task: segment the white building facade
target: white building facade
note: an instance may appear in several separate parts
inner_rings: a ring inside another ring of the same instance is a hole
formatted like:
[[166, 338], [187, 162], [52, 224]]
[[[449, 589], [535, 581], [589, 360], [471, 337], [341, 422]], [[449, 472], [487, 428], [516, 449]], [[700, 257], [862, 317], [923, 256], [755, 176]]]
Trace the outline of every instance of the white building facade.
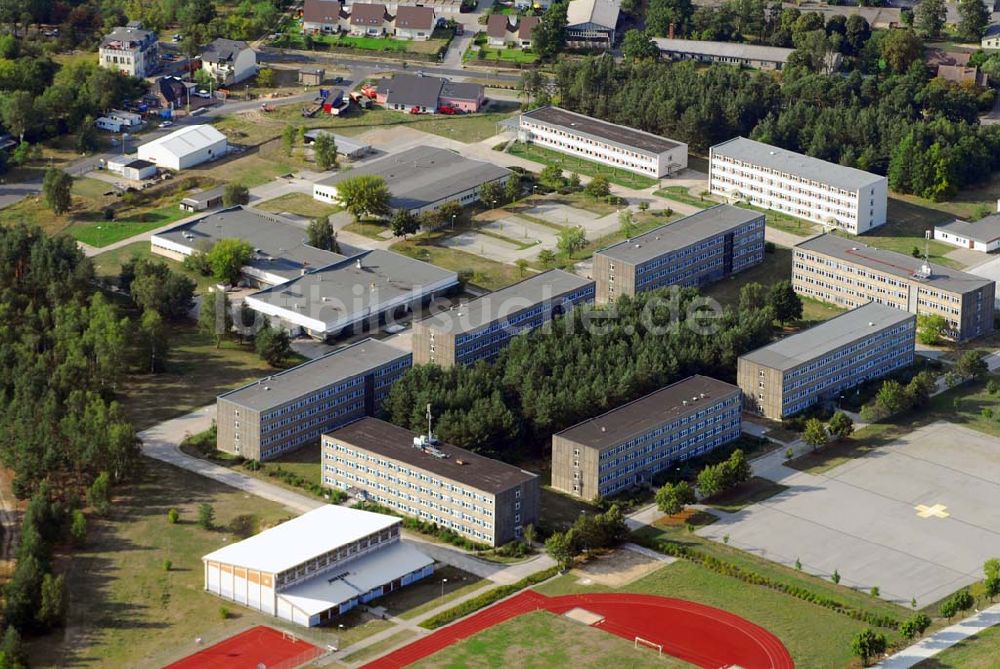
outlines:
[[886, 222], [887, 198], [887, 181], [885, 177], [821, 160], [752, 140], [740, 137], [710, 148], [710, 193], [723, 196], [732, 201], [744, 200], [759, 208], [779, 211], [855, 235], [877, 228]]
[[969, 249], [986, 253], [1000, 251], [1000, 213], [995, 213], [974, 222], [956, 220], [950, 223], [935, 226], [934, 233], [934, 239], [962, 248]]
[[520, 141], [534, 144], [560, 152], [653, 178], [668, 176], [688, 167], [688, 146], [684, 143], [555, 107], [544, 107], [520, 115], [518, 132]]
[[101, 67], [119, 72], [126, 75], [143, 78], [157, 69], [159, 65], [159, 52], [157, 36], [154, 32], [142, 29], [137, 23], [124, 27], [117, 27], [103, 39], [99, 49], [99, 63]]
[[256, 52], [245, 42], [219, 38], [206, 46], [201, 55], [202, 69], [224, 85], [238, 83], [257, 74], [257, 61]]
[[433, 560], [400, 539], [401, 518], [333, 505], [325, 505], [240, 542], [222, 548], [203, 557], [204, 590], [219, 597], [306, 627], [321, 625], [356, 607], [433, 574]]

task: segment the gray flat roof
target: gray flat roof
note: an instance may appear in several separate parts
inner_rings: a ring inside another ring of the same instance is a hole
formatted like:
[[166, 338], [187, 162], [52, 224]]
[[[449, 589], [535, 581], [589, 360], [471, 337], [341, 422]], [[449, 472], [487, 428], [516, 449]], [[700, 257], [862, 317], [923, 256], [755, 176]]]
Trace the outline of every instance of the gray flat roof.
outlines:
[[1000, 213], [993, 213], [977, 221], [972, 222], [957, 220], [947, 224], [937, 225], [935, 229], [941, 229], [966, 238], [985, 243], [989, 243], [1000, 239]]
[[707, 376], [695, 375], [664, 387], [652, 393], [593, 418], [581, 422], [559, 433], [560, 437], [589, 448], [600, 449], [612, 446], [635, 436], [643, 434], [663, 423], [700, 410], [708, 401], [739, 392], [738, 387]]
[[256, 250], [248, 266], [261, 271], [289, 278], [299, 275], [302, 269], [323, 267], [345, 259], [343, 255], [308, 246], [305, 242], [307, 235], [305, 228], [283, 217], [240, 206], [236, 206], [206, 215], [193, 221], [176, 226], [155, 236], [198, 250], [210, 248], [217, 241], [227, 238], [239, 238], [249, 243]]
[[826, 161], [742, 137], [738, 137], [711, 147], [712, 156], [717, 154], [832, 186], [847, 191], [856, 191], [863, 187], [884, 180], [885, 177], [853, 168]]
[[223, 195], [226, 186], [219, 186], [214, 188], [199, 191], [188, 196], [181, 201], [186, 204], [195, 204], [219, 198]]
[[868, 246], [855, 239], [848, 239], [831, 234], [821, 234], [799, 243], [796, 248], [825, 254], [858, 265], [940, 289], [961, 293], [978, 289], [994, 282], [962, 271], [930, 263], [931, 273], [930, 278], [919, 278], [916, 274], [924, 263], [924, 260], [892, 251]]
[[657, 37], [652, 39], [661, 51], [696, 54], [700, 55], [766, 61], [778, 63], [785, 63], [794, 49], [778, 47], [729, 42], [707, 41]]
[[490, 163], [465, 158], [454, 151], [428, 146], [419, 146], [372, 161], [316, 182], [320, 185], [335, 185], [345, 179], [361, 175], [376, 175], [385, 178], [391, 193], [390, 206], [395, 209], [416, 209], [451, 199], [457, 195], [486, 183], [507, 177], [511, 170]]
[[586, 135], [626, 148], [649, 154], [657, 155], [683, 145], [678, 142], [654, 134], [615, 124], [557, 107], [547, 106], [524, 113], [522, 117], [554, 127], [560, 128], [581, 135]]
[[641, 263], [687, 247], [758, 219], [764, 218], [764, 214], [750, 210], [726, 204], [720, 204], [659, 227], [634, 238], [600, 250], [596, 253], [615, 259], [634, 264]]
[[916, 318], [914, 314], [885, 305], [870, 302], [806, 330], [777, 341], [744, 355], [741, 359], [770, 368], [787, 371], [847, 345], [865, 336]]
[[389, 250], [376, 249], [362, 252], [355, 256], [309, 272], [287, 282], [252, 294], [251, 297], [279, 308], [292, 310], [304, 316], [320, 320], [330, 324], [359, 312], [380, 312], [382, 305], [397, 298], [414, 297], [429, 286], [441, 283], [452, 285], [458, 284], [458, 274]]
[[318, 129], [313, 129], [305, 132], [305, 138], [312, 140], [321, 135], [331, 135], [334, 139], [337, 148], [337, 152], [345, 155], [349, 155], [358, 152], [366, 152], [372, 149], [370, 145], [360, 142], [352, 138], [334, 133], [328, 130]]
[[412, 358], [412, 354], [376, 340], [369, 338], [252, 383], [218, 396], [243, 407], [258, 411], [267, 411], [341, 380], [361, 375], [372, 369], [405, 357]]
[[553, 269], [529, 278], [515, 284], [452, 308], [448, 311], [433, 315], [424, 320], [424, 324], [438, 330], [456, 334], [473, 330], [497, 319], [520, 311], [532, 305], [547, 302], [553, 302], [563, 294], [594, 284], [593, 280], [585, 279], [574, 274], [558, 269]]
[[373, 418], [364, 418], [329, 433], [329, 437], [377, 454], [489, 493], [496, 494], [538, 477], [538, 475], [500, 461], [482, 456], [456, 446], [439, 441], [434, 447], [447, 454], [448, 458], [440, 458], [413, 446], [413, 440], [418, 434], [384, 421]]

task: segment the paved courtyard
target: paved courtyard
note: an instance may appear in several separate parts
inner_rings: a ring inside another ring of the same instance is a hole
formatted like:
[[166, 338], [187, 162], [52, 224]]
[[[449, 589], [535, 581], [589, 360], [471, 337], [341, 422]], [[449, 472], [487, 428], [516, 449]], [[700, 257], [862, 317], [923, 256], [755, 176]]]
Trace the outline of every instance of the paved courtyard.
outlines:
[[800, 560], [803, 570], [826, 578], [838, 570], [842, 584], [866, 590], [878, 586], [882, 597], [908, 605], [912, 597], [923, 607], [982, 577], [983, 560], [1000, 554], [1000, 440], [950, 423], [940, 422], [919, 429], [892, 444], [816, 476], [780, 466], [778, 480], [790, 489], [735, 514], [724, 514], [720, 520], [698, 533], [718, 541], [728, 534], [729, 544], [789, 566]]

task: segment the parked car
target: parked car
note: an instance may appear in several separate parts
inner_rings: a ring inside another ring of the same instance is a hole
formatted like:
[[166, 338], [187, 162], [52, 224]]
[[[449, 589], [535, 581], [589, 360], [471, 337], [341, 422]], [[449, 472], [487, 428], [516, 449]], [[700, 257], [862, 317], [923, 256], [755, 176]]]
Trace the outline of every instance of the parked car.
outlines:
[[336, 76], [332, 81], [333, 84], [340, 84], [344, 82], [344, 78], [341, 76]]
[[173, 126], [173, 122], [168, 120], [160, 123], [159, 127], [162, 128], [168, 128]]
[[203, 89], [198, 90], [194, 91], [193, 90], [192, 95], [202, 98], [210, 98], [211, 96], [208, 91]]
[[409, 113], [412, 114], [421, 114], [419, 106], [414, 106], [410, 108]]
[[454, 115], [458, 113], [458, 110], [450, 106], [446, 105], [441, 105], [438, 110], [440, 114], [441, 113], [447, 115]]

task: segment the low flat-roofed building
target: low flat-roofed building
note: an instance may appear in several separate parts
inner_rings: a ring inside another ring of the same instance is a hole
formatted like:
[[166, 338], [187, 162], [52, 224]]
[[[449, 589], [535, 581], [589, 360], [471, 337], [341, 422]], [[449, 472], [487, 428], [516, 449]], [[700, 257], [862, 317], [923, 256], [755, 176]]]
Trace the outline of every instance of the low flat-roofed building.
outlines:
[[[794, 49], [736, 42], [728, 42], [654, 37], [653, 41], [660, 50], [661, 55], [674, 60], [695, 60], [701, 62], [710, 62], [725, 63], [766, 70], [777, 70], [783, 68]], [[840, 53], [831, 53], [828, 58], [828, 65], [832, 71], [839, 66], [841, 58]]]
[[399, 379], [412, 364], [412, 354], [373, 339], [367, 339], [221, 395], [217, 399], [217, 449], [252, 460], [265, 461], [319, 439], [321, 434], [363, 417], [377, 414], [394, 381]]
[[518, 140], [653, 178], [668, 176], [688, 167], [688, 148], [686, 144], [650, 133], [619, 125], [553, 106], [546, 106], [521, 114], [518, 129]]
[[325, 68], [309, 67], [299, 69], [298, 81], [305, 86], [321, 86], [325, 78]]
[[772, 209], [853, 234], [861, 234], [886, 223], [887, 197], [887, 177], [833, 163], [742, 137], [737, 137], [710, 148], [709, 192], [735, 200], [745, 200], [761, 209]]
[[359, 606], [433, 574], [434, 561], [408, 542], [401, 541], [401, 518], [327, 504], [241, 541], [221, 548], [203, 557], [204, 589], [222, 598], [306, 627], [322, 625]]
[[341, 489], [401, 513], [448, 528], [475, 541], [497, 546], [522, 538], [524, 526], [537, 523], [540, 491], [538, 475], [519, 468], [425, 436], [374, 418], [365, 418], [322, 436], [322, 485]]
[[364, 156], [371, 152], [372, 148], [370, 145], [360, 142], [356, 139], [336, 134], [326, 130], [318, 129], [313, 129], [305, 132], [304, 137], [304, 143], [308, 144], [312, 144], [319, 135], [328, 134], [333, 136], [337, 151], [337, 153], [351, 160], [355, 160]]
[[620, 0], [570, 0], [567, 6], [566, 14], [567, 18], [565, 31], [566, 45], [571, 48], [600, 48], [609, 49], [614, 45], [616, 38], [616, 28], [620, 13]]
[[552, 436], [552, 487], [585, 499], [610, 496], [631, 487], [649, 483], [656, 474], [692, 457], [703, 455], [740, 437], [741, 433], [741, 395], [739, 387], [705, 376], [695, 375], [669, 385], [639, 399], [587, 420]]
[[935, 226], [934, 239], [962, 248], [985, 252], [991, 252], [1000, 250], [1000, 213], [995, 213], [973, 222], [958, 220], [949, 223]]
[[315, 199], [329, 203], [338, 203], [337, 183], [361, 175], [379, 176], [385, 179], [391, 194], [389, 205], [392, 210], [407, 210], [416, 215], [436, 209], [445, 203], [454, 201], [464, 206], [478, 201], [481, 186], [486, 183], [505, 184], [512, 171], [485, 161], [468, 159], [451, 150], [427, 146], [419, 146], [364, 163], [348, 171], [343, 171], [315, 183], [313, 194]]
[[746, 410], [777, 420], [790, 416], [823, 401], [838, 401], [842, 393], [868, 380], [882, 377], [897, 369], [912, 365], [915, 353], [916, 316], [887, 306], [870, 302], [806, 330], [784, 338], [738, 358], [737, 382], [743, 392]]
[[204, 211], [220, 207], [223, 203], [223, 197], [225, 186], [217, 186], [219, 187], [203, 190], [192, 194], [181, 201], [179, 206], [183, 211], [194, 212]]
[[406, 315], [413, 309], [455, 288], [459, 282], [457, 273], [391, 251], [377, 249], [367, 251], [306, 273], [286, 283], [251, 294], [245, 298], [246, 304], [256, 311], [271, 317], [272, 321], [295, 334], [302, 332], [314, 338], [336, 337], [344, 333]]
[[600, 304], [612, 303], [624, 294], [630, 296], [671, 285], [688, 286], [702, 286], [761, 263], [764, 258], [765, 217], [761, 213], [729, 205], [717, 205], [596, 252], [593, 258], [593, 273], [596, 283], [596, 301]]
[[346, 259], [346, 256], [310, 246], [306, 242], [306, 232], [304, 227], [278, 215], [242, 206], [234, 206], [176, 226], [151, 236], [151, 252], [179, 261], [197, 252], [206, 252], [219, 240], [236, 237], [247, 242], [255, 249], [251, 259], [243, 269], [245, 283], [256, 286], [271, 286], [287, 282], [308, 270], [326, 266]]
[[939, 314], [948, 321], [947, 336], [960, 342], [987, 335], [993, 330], [995, 282], [975, 275], [888, 250], [867, 246], [858, 241], [824, 233], [804, 241], [793, 247], [792, 285], [797, 293], [825, 302], [848, 308], [855, 308], [872, 301], [915, 314]]
[[492, 360], [503, 350], [514, 336], [537, 328], [556, 316], [567, 312], [580, 303], [592, 303], [594, 299], [594, 282], [562, 270], [554, 269], [537, 275], [505, 288], [414, 323], [412, 340], [415, 364], [432, 363], [447, 367], [457, 364], [469, 365], [479, 360]]

